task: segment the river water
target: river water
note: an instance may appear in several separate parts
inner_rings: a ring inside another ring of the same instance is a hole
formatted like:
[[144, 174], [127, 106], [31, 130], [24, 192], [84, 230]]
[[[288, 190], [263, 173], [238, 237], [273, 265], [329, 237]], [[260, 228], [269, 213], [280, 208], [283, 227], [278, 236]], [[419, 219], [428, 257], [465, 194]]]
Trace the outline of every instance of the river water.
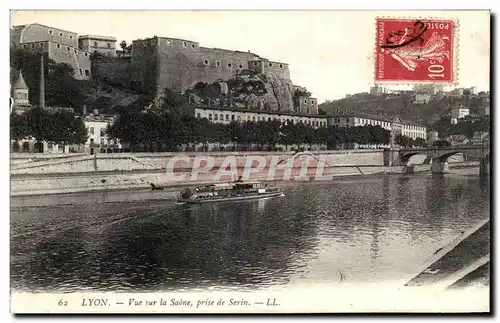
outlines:
[[284, 184], [285, 197], [264, 200], [196, 206], [175, 205], [170, 192], [124, 192], [59, 195], [46, 200], [37, 198], [11, 200], [11, 285], [14, 290], [67, 292], [74, 291], [125, 291], [250, 290], [289, 285], [388, 282], [408, 279], [421, 264], [437, 250], [468, 228], [490, 216], [490, 190], [488, 182], [476, 176], [449, 174], [442, 176], [425, 174], [339, 178], [327, 183], [308, 182]]

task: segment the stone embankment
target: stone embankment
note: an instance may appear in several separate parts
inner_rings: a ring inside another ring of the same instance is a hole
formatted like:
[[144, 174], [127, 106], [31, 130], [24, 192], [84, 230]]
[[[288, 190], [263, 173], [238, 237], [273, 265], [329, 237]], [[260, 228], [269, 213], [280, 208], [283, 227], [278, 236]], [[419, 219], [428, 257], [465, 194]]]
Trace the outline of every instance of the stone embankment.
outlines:
[[[383, 150], [355, 150], [351, 151], [326, 151], [312, 154], [308, 152], [300, 153], [249, 152], [203, 153], [155, 153], [99, 154], [90, 156], [81, 154], [11, 154], [11, 196], [39, 195], [110, 190], [139, 189], [148, 188], [152, 184], [168, 187], [177, 187], [235, 180], [239, 176], [244, 175], [246, 169], [249, 180], [270, 181], [330, 180], [337, 176], [345, 176], [402, 173], [405, 166], [383, 166], [388, 164]], [[412, 158], [411, 162], [414, 166], [414, 172], [429, 172], [430, 164], [423, 164], [426, 156], [417, 155]], [[475, 166], [474, 162], [465, 163], [461, 162], [454, 165], [464, 167]], [[207, 171], [208, 167], [206, 160], [213, 164], [211, 171]], [[236, 168], [231, 172], [231, 166]], [[302, 166], [307, 162], [307, 167]]]

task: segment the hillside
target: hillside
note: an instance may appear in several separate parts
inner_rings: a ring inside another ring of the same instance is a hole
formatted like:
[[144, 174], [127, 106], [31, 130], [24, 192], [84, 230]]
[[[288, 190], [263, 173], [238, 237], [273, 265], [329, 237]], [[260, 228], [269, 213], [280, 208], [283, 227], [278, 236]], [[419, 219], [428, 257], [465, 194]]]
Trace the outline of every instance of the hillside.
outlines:
[[453, 106], [460, 104], [468, 105], [471, 109], [471, 114], [478, 113], [479, 99], [476, 97], [465, 98], [464, 96], [460, 97], [456, 97], [445, 95], [434, 95], [427, 104], [414, 104], [414, 92], [409, 91], [396, 94], [385, 94], [377, 96], [368, 94], [359, 94], [339, 100], [323, 103], [318, 106], [329, 114], [351, 114], [355, 113], [384, 115], [390, 117], [400, 116], [403, 119], [409, 120], [423, 124], [430, 124], [444, 116], [449, 115]]

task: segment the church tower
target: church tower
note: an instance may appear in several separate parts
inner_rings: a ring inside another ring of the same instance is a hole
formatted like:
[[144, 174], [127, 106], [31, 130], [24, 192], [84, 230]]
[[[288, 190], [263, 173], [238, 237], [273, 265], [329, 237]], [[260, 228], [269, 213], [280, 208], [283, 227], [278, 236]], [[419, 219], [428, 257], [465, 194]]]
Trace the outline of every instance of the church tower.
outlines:
[[13, 105], [16, 106], [29, 106], [30, 104], [28, 97], [29, 92], [29, 88], [28, 88], [24, 79], [21, 70], [17, 79], [11, 88], [11, 93], [13, 100]]

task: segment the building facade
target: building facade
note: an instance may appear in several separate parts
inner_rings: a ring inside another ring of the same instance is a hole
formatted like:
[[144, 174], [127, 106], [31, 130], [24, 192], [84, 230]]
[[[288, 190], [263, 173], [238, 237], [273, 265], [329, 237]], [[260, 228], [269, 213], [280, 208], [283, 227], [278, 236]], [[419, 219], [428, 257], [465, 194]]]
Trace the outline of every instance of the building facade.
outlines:
[[363, 115], [352, 115], [330, 116], [328, 118], [328, 124], [333, 126], [348, 127], [367, 126], [365, 125], [379, 126], [391, 132], [393, 137], [399, 134], [415, 139], [420, 138], [426, 140], [427, 136], [427, 131], [426, 127], [411, 121], [402, 120], [398, 117], [394, 118], [390, 118], [382, 116], [377, 116]]
[[469, 108], [467, 108], [463, 106], [459, 106], [452, 109], [451, 114], [451, 122], [452, 124], [456, 124], [460, 118], [461, 119], [462, 119], [469, 115]]
[[73, 32], [39, 24], [29, 24], [27, 25], [13, 26], [11, 30], [11, 46], [31, 51], [34, 53], [47, 53], [49, 59], [53, 60], [57, 63], [65, 63], [73, 67], [74, 71], [74, 79], [85, 80], [90, 79], [91, 64], [90, 59], [90, 53], [80, 49], [78, 45], [78, 34]]
[[[80, 40], [77, 33], [49, 26], [34, 23], [34, 24], [21, 25], [12, 27], [10, 36], [11, 46], [15, 48], [20, 48], [36, 53], [47, 53], [49, 59], [53, 60], [57, 63], [65, 63], [73, 67], [74, 71], [74, 78], [80, 80], [89, 80], [91, 77], [91, 66], [90, 55], [95, 50], [111, 56], [116, 56], [116, 40], [114, 37], [100, 36], [85, 36]], [[93, 46], [97, 44], [97, 48]]]
[[111, 125], [114, 121], [114, 117], [111, 116], [99, 115], [96, 110], [95, 113], [84, 116], [84, 122], [88, 132], [88, 137], [87, 141], [84, 146], [84, 151], [89, 154], [100, 153], [109, 153], [121, 151], [122, 147], [120, 140], [116, 139], [111, 139], [107, 136], [105, 132], [108, 125]]
[[416, 84], [413, 89], [416, 93], [420, 93], [425, 94], [434, 95], [444, 91], [444, 84], [431, 83], [429, 84]]
[[278, 120], [284, 123], [289, 122], [293, 124], [302, 123], [309, 125], [315, 128], [324, 127], [328, 127], [327, 117], [318, 115], [306, 115], [304, 114], [291, 112], [287, 113], [279, 113], [271, 111], [259, 110], [233, 109], [229, 109], [205, 107], [198, 107], [194, 109], [195, 117], [200, 118], [205, 118], [212, 122], [228, 124], [234, 121], [246, 122], [247, 121], [252, 121], [256, 122], [261, 121], [267, 121]]
[[379, 86], [377, 85], [370, 88], [370, 92], [369, 93], [376, 96], [381, 95], [387, 93], [387, 91], [385, 87]]
[[110, 36], [88, 35], [84, 35], [78, 37], [78, 43], [79, 49], [92, 53], [96, 52], [104, 55], [110, 57], [116, 57], [116, 38]]

